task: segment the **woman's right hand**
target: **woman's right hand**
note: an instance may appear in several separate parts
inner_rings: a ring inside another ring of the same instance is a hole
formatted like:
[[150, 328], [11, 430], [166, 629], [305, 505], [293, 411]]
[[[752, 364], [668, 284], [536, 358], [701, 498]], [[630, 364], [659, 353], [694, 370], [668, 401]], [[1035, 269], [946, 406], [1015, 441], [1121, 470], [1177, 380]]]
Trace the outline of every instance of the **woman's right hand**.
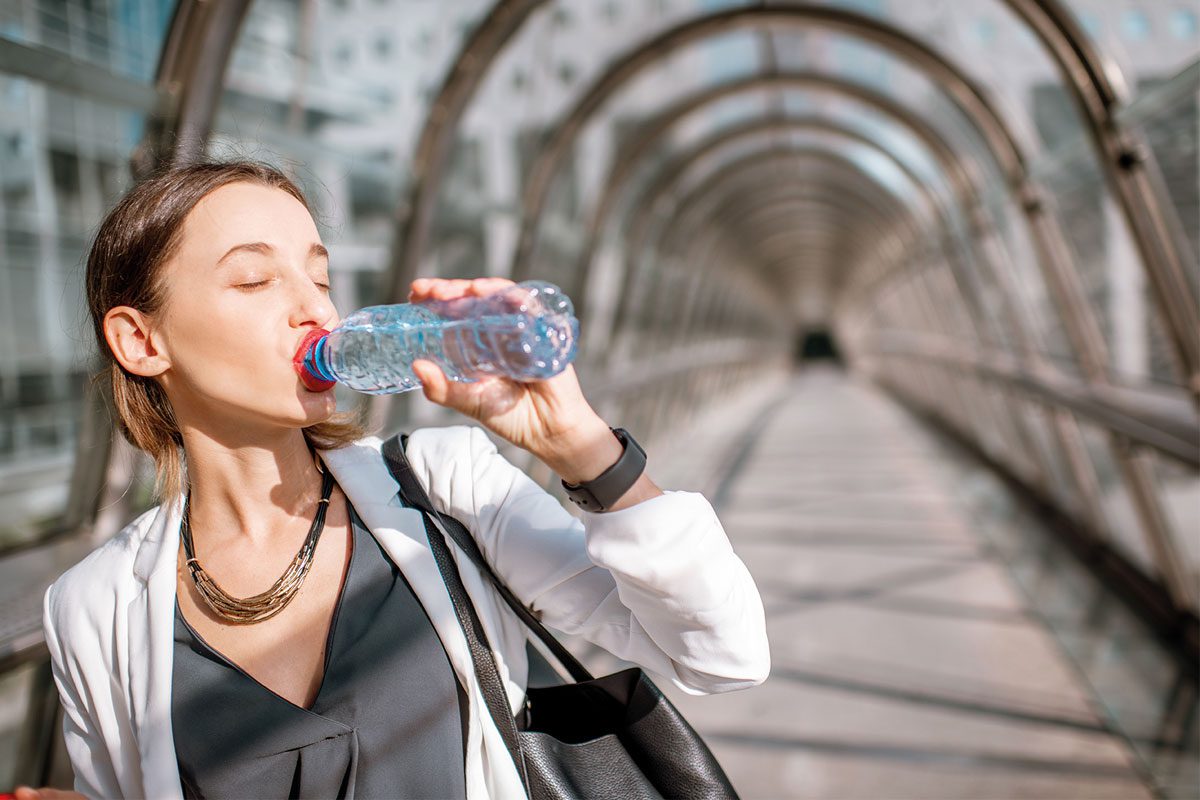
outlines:
[[19, 786], [14, 791], [12, 796], [17, 800], [87, 800], [84, 795], [71, 791], [44, 787], [37, 789], [26, 786]]

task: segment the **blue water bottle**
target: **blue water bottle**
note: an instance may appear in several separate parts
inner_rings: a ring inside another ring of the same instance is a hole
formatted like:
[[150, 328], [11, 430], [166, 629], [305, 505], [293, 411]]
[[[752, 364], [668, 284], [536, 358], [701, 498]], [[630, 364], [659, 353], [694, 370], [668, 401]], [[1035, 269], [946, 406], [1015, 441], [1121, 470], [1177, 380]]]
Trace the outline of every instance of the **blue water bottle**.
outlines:
[[411, 366], [416, 359], [435, 361], [451, 381], [472, 382], [484, 376], [504, 376], [520, 381], [542, 380], [561, 373], [576, 355], [579, 327], [571, 301], [555, 284], [531, 279], [487, 296], [367, 307], [350, 314], [332, 330], [316, 329], [305, 337], [293, 360], [304, 385], [314, 391], [323, 391], [338, 383], [367, 394], [388, 394], [409, 391], [421, 385]]

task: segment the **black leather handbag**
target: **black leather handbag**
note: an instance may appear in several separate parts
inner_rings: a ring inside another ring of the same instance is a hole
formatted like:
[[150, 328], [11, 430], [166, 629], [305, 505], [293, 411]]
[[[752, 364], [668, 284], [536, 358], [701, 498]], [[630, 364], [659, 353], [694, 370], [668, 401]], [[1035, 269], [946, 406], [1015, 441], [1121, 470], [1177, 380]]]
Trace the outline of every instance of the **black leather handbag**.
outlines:
[[[397, 435], [384, 442], [383, 455], [407, 505], [422, 511], [428, 539], [469, 646], [484, 698], [522, 777], [527, 794], [534, 800], [565, 800], [682, 798], [738, 800], [735, 790], [707, 745], [640, 668], [631, 668], [596, 679], [542, 624], [493, 571], [462, 522], [436, 511], [403, 454], [408, 437]], [[527, 689], [525, 709], [515, 718], [510, 710], [491, 649], [444, 538], [450, 537], [490, 580], [511, 608], [550, 651], [577, 683]]]

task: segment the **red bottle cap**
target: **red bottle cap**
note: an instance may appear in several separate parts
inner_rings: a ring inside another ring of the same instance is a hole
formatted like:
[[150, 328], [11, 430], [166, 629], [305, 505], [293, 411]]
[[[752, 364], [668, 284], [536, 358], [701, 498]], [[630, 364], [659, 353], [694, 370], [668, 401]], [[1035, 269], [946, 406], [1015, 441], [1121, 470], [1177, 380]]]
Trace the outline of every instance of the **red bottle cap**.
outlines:
[[336, 381], [325, 380], [311, 373], [305, 366], [304, 361], [310, 349], [315, 346], [318, 340], [330, 333], [327, 329], [319, 328], [312, 330], [304, 337], [293, 358], [293, 364], [302, 382], [310, 391], [317, 392], [328, 390], [336, 385]]

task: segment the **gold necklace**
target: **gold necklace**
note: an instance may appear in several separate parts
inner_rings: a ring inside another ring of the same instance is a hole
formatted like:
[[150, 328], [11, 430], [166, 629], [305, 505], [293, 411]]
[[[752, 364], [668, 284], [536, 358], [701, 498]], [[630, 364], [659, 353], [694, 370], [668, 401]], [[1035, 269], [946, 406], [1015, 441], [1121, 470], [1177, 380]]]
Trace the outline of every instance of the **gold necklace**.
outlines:
[[187, 559], [186, 563], [195, 586], [207, 605], [222, 618], [238, 624], [252, 624], [269, 619], [279, 613], [295, 596], [311, 568], [316, 547], [323, 530], [333, 484], [333, 475], [327, 470], [321, 470], [323, 475], [322, 496], [317, 505], [317, 511], [307, 538], [283, 575], [265, 592], [246, 598], [236, 598], [225, 592], [204, 570], [195, 557], [189, 523], [189, 510], [190, 490], [185, 501], [181, 526], [181, 534]]

